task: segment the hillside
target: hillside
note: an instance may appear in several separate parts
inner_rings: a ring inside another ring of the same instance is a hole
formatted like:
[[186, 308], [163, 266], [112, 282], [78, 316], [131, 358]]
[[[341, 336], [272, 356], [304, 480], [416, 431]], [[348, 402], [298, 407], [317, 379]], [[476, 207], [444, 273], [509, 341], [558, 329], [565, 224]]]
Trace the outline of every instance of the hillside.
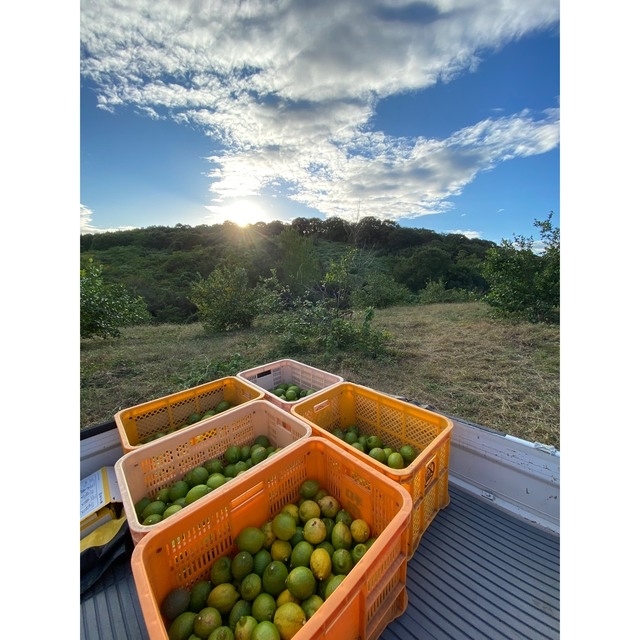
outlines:
[[354, 224], [335, 218], [324, 220], [299, 218], [287, 224], [278, 221], [268, 224], [260, 223], [243, 227], [227, 222], [216, 225], [161, 227], [82, 235], [80, 239], [81, 265], [90, 259], [104, 267], [104, 282], [122, 285], [143, 299], [155, 323], [181, 323], [194, 321], [197, 309], [189, 299], [189, 287], [200, 277], [205, 278], [220, 265], [238, 265], [247, 271], [250, 287], [275, 272], [280, 281], [298, 295], [318, 286], [332, 266], [349, 250], [358, 250], [357, 266], [361, 274], [383, 274], [406, 291], [407, 296], [416, 295], [430, 282], [440, 282], [447, 289], [463, 290], [475, 294], [487, 293], [488, 285], [480, 271], [487, 251], [494, 243], [454, 234], [439, 234], [429, 230], [400, 227], [397, 223], [366, 217]]

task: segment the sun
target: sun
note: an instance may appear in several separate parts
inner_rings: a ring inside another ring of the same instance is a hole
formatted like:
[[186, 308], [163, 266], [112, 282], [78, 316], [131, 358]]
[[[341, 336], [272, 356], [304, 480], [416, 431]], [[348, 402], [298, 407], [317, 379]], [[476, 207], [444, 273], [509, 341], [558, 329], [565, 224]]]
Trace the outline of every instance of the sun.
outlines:
[[268, 214], [260, 204], [251, 200], [245, 199], [238, 200], [220, 207], [218, 215], [221, 219], [228, 220], [241, 227], [260, 222], [267, 222], [271, 219]]

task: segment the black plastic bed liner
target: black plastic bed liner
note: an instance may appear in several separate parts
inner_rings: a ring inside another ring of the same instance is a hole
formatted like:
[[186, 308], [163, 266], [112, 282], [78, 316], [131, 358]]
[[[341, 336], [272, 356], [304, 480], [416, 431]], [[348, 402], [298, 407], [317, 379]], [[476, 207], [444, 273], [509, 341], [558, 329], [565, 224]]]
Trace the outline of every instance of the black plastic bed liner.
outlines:
[[[406, 640], [413, 637], [422, 640], [480, 640], [554, 640], [559, 638], [559, 537], [495, 507], [483, 499], [450, 485], [451, 504], [440, 512], [428, 528], [408, 565], [407, 584], [409, 603], [405, 613], [388, 625], [379, 640]], [[81, 598], [81, 639], [86, 640], [148, 640], [128, 557], [123, 557], [111, 566], [100, 580]]]

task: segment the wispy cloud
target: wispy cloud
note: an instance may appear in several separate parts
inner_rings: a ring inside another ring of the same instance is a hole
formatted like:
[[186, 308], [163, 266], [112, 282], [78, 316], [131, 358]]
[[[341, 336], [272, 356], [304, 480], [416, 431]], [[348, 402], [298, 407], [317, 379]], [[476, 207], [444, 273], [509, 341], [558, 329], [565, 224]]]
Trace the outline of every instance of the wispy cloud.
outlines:
[[92, 222], [94, 213], [91, 209], [80, 203], [80, 234], [90, 234], [114, 231], [119, 231], [133, 229], [134, 227], [129, 226], [110, 229], [99, 229], [93, 226]]
[[467, 0], [453, 4], [445, 0], [426, 3], [389, 0], [326, 0], [320, 4], [296, 0], [209, 0], [81, 0], [82, 73], [99, 85], [99, 106], [111, 111], [126, 103], [152, 116], [199, 124], [215, 141], [210, 177], [213, 210], [240, 197], [252, 197], [286, 187], [285, 196], [328, 215], [352, 216], [366, 200], [368, 214], [398, 219], [446, 211], [451, 207], [448, 199], [456, 195], [480, 173], [512, 158], [543, 153], [559, 145], [559, 113], [556, 107], [541, 113], [504, 114], [459, 130], [447, 139], [397, 138], [371, 128], [377, 100], [397, 93], [422, 89], [477, 67], [481, 51], [497, 49], [526, 33], [555, 24], [560, 16], [558, 0], [524, 3], [519, 0]]
[[93, 215], [93, 211], [84, 205], [80, 204], [80, 234], [92, 233], [96, 231], [96, 229], [92, 224]]
[[445, 233], [458, 235], [462, 235], [470, 239], [478, 239], [482, 238], [482, 234], [480, 232], [471, 230], [449, 230]]

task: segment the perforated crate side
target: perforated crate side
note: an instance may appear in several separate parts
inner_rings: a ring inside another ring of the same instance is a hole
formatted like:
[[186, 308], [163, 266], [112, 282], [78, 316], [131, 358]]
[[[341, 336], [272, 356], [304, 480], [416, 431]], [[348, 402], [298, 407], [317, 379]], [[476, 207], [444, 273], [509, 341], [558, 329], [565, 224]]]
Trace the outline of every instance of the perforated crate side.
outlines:
[[[273, 446], [284, 448], [299, 439], [310, 437], [311, 430], [308, 424], [262, 399], [254, 402], [244, 404], [171, 435], [129, 452], [116, 462], [115, 469], [132, 538], [135, 544], [159, 525], [144, 525], [140, 523], [135, 512], [135, 505], [142, 497], [155, 495], [162, 489], [171, 487], [177, 480], [183, 479], [188, 471], [213, 458], [221, 458], [228, 447], [235, 444], [241, 446], [252, 444], [258, 435], [266, 435]], [[268, 463], [268, 459], [260, 464]]]
[[301, 400], [288, 401], [282, 399], [271, 391], [281, 383], [294, 384], [303, 389], [312, 389], [316, 392], [344, 381], [344, 379], [340, 376], [291, 359], [283, 359], [239, 372], [238, 377], [262, 390], [268, 400], [286, 411], [290, 411], [292, 406]]
[[213, 381], [124, 409], [116, 413], [114, 417], [123, 449], [126, 453], [146, 444], [142, 442], [146, 438], [162, 433], [172, 433], [184, 427], [190, 416], [195, 413], [202, 413], [215, 407], [224, 400], [237, 407], [247, 402], [264, 398], [263, 391], [232, 375]]
[[432, 482], [426, 489], [423, 497], [414, 503], [412, 514], [410, 527], [412, 533], [410, 547], [410, 558], [412, 557], [420, 543], [422, 537], [440, 510], [448, 506], [450, 501], [448, 487], [448, 469], [446, 469], [437, 477], [433, 478]]
[[376, 541], [339, 586], [296, 635], [296, 640], [320, 640], [324, 638], [357, 638], [375, 640], [389, 623], [407, 608], [406, 580], [411, 500], [406, 491], [371, 468], [363, 467], [353, 457], [323, 439], [309, 438], [297, 442], [273, 458], [271, 463], [240, 476], [235, 481], [196, 502], [194, 510], [180, 512], [149, 534], [135, 547], [131, 563], [145, 621], [151, 640], [167, 639], [167, 632], [158, 605], [171, 588], [192, 585], [209, 575], [211, 565], [219, 556], [235, 552], [234, 539], [245, 526], [259, 526], [280, 511], [286, 503], [298, 501], [300, 484], [306, 479], [315, 478], [355, 516], [370, 521]]
[[[446, 417], [363, 386], [345, 382], [334, 386], [300, 402], [292, 408], [292, 413], [310, 424], [313, 436], [326, 438], [343, 449], [351, 451], [362, 463], [373, 467], [405, 488], [409, 493], [414, 504], [421, 504], [427, 490], [448, 468], [452, 422]], [[412, 444], [419, 452], [414, 461], [403, 469], [393, 469], [351, 446], [332, 433], [337, 428], [343, 429], [352, 425], [358, 426], [360, 433], [379, 436], [385, 445], [397, 449], [404, 444]], [[412, 548], [416, 546], [432, 518], [419, 516], [413, 529]]]

